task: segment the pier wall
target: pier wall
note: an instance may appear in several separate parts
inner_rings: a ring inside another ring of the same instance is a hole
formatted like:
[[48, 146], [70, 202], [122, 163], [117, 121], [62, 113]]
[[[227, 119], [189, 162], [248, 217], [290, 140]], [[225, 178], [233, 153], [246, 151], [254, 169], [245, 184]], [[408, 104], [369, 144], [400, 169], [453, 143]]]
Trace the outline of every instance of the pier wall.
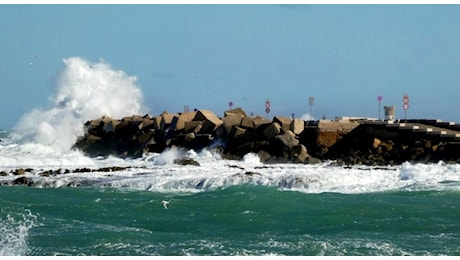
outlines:
[[161, 152], [169, 148], [204, 149], [213, 149], [221, 153], [223, 158], [232, 159], [239, 159], [249, 152], [257, 153], [263, 163], [318, 163], [325, 160], [333, 160], [341, 164], [392, 165], [407, 161], [424, 163], [441, 161], [460, 162], [460, 133], [455, 123], [444, 123], [438, 120], [415, 120], [403, 122], [389, 120], [383, 121], [351, 118], [351, 119], [309, 121], [276, 116], [271, 119], [259, 116], [248, 116], [241, 108], [225, 111], [223, 118], [208, 110], [202, 110], [173, 114], [165, 112], [157, 116], [139, 115], [117, 119], [106, 117], [89, 121], [85, 124], [86, 132], [75, 144], [75, 148], [81, 150], [90, 156], [104, 156], [113, 155], [123, 157], [139, 157], [148, 152]]

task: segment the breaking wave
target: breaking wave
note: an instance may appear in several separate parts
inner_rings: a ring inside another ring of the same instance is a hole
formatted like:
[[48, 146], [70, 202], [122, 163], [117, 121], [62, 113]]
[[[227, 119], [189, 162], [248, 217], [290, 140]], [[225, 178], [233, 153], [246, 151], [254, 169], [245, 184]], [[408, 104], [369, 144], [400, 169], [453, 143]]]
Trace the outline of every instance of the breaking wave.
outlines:
[[27, 244], [27, 240], [30, 229], [38, 225], [37, 216], [33, 215], [30, 210], [25, 210], [25, 212], [15, 217], [8, 214], [5, 219], [0, 218], [0, 256], [15, 256], [26, 255], [29, 249]]
[[112, 69], [109, 64], [102, 61], [91, 63], [79, 57], [63, 58], [65, 66], [57, 81], [57, 92], [52, 99], [52, 107], [48, 109], [36, 108], [24, 115], [14, 129], [12, 138], [19, 143], [34, 143], [46, 146], [57, 152], [66, 152], [70, 150], [79, 135], [83, 135], [83, 125], [86, 121], [104, 116], [118, 118], [140, 114], [144, 110], [141, 90], [136, 85], [136, 77], [126, 75], [126, 73]]

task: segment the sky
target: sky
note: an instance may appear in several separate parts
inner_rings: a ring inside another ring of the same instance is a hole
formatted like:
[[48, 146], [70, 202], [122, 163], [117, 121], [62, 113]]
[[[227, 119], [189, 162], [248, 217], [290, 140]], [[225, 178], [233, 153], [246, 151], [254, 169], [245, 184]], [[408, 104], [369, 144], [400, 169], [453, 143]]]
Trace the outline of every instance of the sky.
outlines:
[[[337, 116], [383, 117], [383, 106], [396, 106], [396, 118], [426, 118], [460, 122], [459, 100], [460, 96], [460, 5], [367, 5], [353, 4], [301, 5], [262, 4], [210, 5], [181, 4], [117, 5], [2, 5], [0, 9], [0, 118], [0, 129], [12, 129], [23, 115], [35, 108], [51, 107], [50, 99], [56, 91], [56, 80], [65, 67], [63, 59], [76, 56], [95, 63], [102, 60], [113, 68], [136, 78], [136, 85], [141, 89], [144, 101], [151, 115], [158, 115], [164, 111], [174, 113], [183, 111], [184, 107], [213, 110], [219, 117], [233, 102], [233, 108], [241, 107], [249, 114], [266, 116], [265, 101], [270, 100], [270, 116], [300, 116], [311, 112], [314, 118], [333, 119]], [[402, 107], [404, 93], [410, 97], [409, 109], [405, 112]], [[314, 105], [309, 105], [309, 97], [314, 97]], [[380, 104], [376, 96], [383, 96]]]

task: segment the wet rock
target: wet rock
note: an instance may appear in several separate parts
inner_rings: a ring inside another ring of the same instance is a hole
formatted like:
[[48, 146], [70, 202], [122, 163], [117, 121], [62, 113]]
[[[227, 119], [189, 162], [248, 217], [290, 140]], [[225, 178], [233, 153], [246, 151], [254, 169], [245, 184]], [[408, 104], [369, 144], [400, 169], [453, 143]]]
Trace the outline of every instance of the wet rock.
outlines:
[[295, 146], [299, 144], [299, 140], [295, 137], [297, 136], [291, 131], [289, 130], [284, 133], [280, 135], [278, 135], [274, 138], [276, 139], [282, 143], [285, 146], [290, 149]]
[[187, 165], [200, 166], [199, 162], [196, 161], [190, 158], [182, 158], [178, 159], [174, 159], [173, 163], [175, 164], [182, 165]]
[[23, 176], [24, 177], [20, 177], [12, 181], [12, 184], [15, 185], [21, 185], [32, 186], [33, 184], [33, 183], [32, 179], [31, 179], [27, 177]]

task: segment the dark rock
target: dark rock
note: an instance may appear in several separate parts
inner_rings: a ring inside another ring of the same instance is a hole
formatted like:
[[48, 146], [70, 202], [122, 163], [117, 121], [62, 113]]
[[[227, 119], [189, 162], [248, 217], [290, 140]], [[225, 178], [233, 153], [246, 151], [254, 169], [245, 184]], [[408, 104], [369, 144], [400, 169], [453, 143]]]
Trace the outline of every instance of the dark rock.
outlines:
[[24, 177], [20, 177], [14, 180], [13, 180], [12, 184], [15, 185], [23, 185], [32, 186], [34, 184], [32, 180], [30, 178], [23, 176]]
[[296, 137], [296, 136], [292, 131], [288, 130], [284, 133], [276, 136], [275, 139], [279, 140], [283, 145], [290, 149], [295, 146], [299, 144], [299, 141]]
[[296, 145], [291, 148], [291, 160], [295, 163], [303, 163], [305, 160], [309, 155], [308, 155], [306, 147], [304, 145], [300, 144], [301, 145]]
[[[304, 162], [307, 164], [318, 164], [322, 163], [322, 160], [311, 156], [309, 156], [309, 158], [308, 156]], [[338, 162], [339, 164], [341, 163], [339, 162]]]
[[175, 164], [182, 165], [187, 165], [200, 166], [199, 162], [196, 161], [192, 159], [188, 158], [181, 158], [179, 159], [174, 159], [173, 163]]

